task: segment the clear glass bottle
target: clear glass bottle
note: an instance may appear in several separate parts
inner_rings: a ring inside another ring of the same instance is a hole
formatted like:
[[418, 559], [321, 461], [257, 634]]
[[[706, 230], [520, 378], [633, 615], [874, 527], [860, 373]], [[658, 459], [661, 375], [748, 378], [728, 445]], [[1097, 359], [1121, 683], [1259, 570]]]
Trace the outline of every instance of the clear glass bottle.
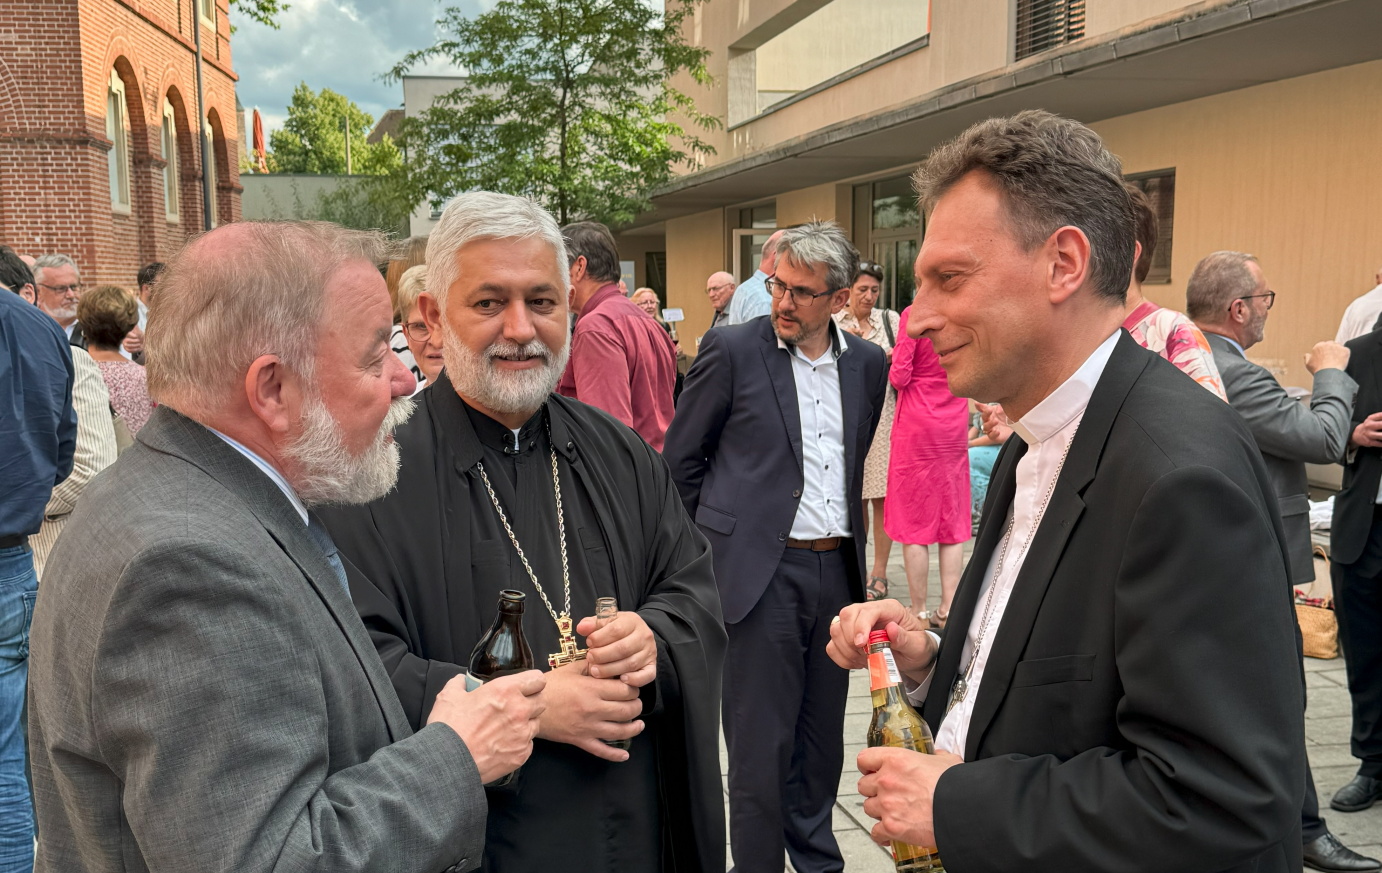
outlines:
[[[597, 629], [604, 627], [616, 618], [618, 614], [617, 600], [613, 597], [601, 597], [596, 599], [596, 608], [595, 617]], [[606, 745], [628, 751], [631, 747], [632, 739], [621, 739], [617, 740], [602, 740]]]

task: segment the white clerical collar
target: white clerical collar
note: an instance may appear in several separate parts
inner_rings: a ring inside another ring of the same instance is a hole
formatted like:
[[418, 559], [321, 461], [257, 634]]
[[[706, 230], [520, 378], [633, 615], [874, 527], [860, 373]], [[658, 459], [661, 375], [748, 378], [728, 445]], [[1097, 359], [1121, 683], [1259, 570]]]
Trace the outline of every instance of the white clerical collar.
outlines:
[[1069, 378], [1019, 420], [1012, 423], [1013, 430], [1030, 446], [1044, 442], [1064, 430], [1071, 422], [1084, 413], [1094, 390], [1112, 354], [1122, 331], [1118, 329], [1103, 342]]
[[208, 429], [249, 460], [274, 482], [289, 500], [305, 524], [309, 524], [308, 511], [295, 492], [280, 472], [259, 455], [237, 441], [223, 433], [213, 428]]

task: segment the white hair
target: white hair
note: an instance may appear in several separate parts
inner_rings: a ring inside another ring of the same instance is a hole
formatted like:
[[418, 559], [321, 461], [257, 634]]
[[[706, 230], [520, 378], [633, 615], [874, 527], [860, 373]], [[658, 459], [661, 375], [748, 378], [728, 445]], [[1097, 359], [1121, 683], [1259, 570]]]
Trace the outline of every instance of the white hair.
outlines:
[[443, 309], [447, 294], [459, 275], [458, 251], [469, 242], [485, 239], [517, 239], [540, 238], [552, 247], [558, 274], [564, 276], [568, 274], [566, 247], [557, 221], [541, 206], [529, 198], [483, 191], [460, 194], [446, 207], [438, 223], [429, 236], [427, 248], [427, 290]]
[[48, 269], [59, 269], [65, 267], [71, 267], [80, 279], [80, 270], [77, 264], [70, 256], [58, 253], [43, 255], [35, 259], [32, 271], [35, 283], [40, 282], [41, 271]]

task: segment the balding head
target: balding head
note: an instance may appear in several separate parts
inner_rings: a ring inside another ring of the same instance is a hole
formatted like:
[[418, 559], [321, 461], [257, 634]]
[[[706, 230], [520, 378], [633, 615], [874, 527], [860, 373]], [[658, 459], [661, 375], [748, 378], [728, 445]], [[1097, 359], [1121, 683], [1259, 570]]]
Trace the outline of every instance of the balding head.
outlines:
[[762, 251], [759, 268], [763, 272], [770, 275], [775, 272], [778, 243], [785, 229], [774, 232], [765, 243]]
[[731, 274], [723, 271], [713, 273], [707, 280], [706, 293], [717, 313], [723, 311], [730, 301], [737, 286], [737, 282]]
[[238, 391], [249, 364], [260, 355], [274, 354], [309, 382], [314, 377], [313, 358], [324, 315], [323, 302], [329, 279], [351, 260], [374, 264], [383, 261], [388, 246], [382, 234], [349, 230], [323, 222], [242, 222], [226, 225], [193, 240], [170, 262], [160, 281], [160, 305], [150, 311], [146, 332], [147, 379], [151, 397], [194, 418], [219, 410]]
[[412, 376], [388, 347], [393, 312], [379, 266], [386, 256], [384, 236], [320, 222], [242, 222], [221, 227], [189, 243], [169, 264], [159, 283], [159, 304], [150, 310], [145, 339], [148, 388], [153, 399], [237, 440], [275, 467], [307, 505], [363, 502], [384, 495], [396, 480], [399, 452], [388, 436], [411, 412]]

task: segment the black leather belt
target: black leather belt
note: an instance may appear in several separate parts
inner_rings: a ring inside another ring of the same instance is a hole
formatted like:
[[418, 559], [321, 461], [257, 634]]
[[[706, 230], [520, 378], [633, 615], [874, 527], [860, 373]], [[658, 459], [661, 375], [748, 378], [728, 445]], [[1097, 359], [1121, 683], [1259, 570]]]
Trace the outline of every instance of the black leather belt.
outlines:
[[843, 538], [839, 537], [830, 537], [811, 540], [805, 540], [790, 538], [786, 541], [786, 547], [821, 552], [837, 550], [841, 545]]
[[0, 549], [12, 548], [26, 545], [28, 541], [28, 535], [9, 535], [7, 536], [0, 536]]

